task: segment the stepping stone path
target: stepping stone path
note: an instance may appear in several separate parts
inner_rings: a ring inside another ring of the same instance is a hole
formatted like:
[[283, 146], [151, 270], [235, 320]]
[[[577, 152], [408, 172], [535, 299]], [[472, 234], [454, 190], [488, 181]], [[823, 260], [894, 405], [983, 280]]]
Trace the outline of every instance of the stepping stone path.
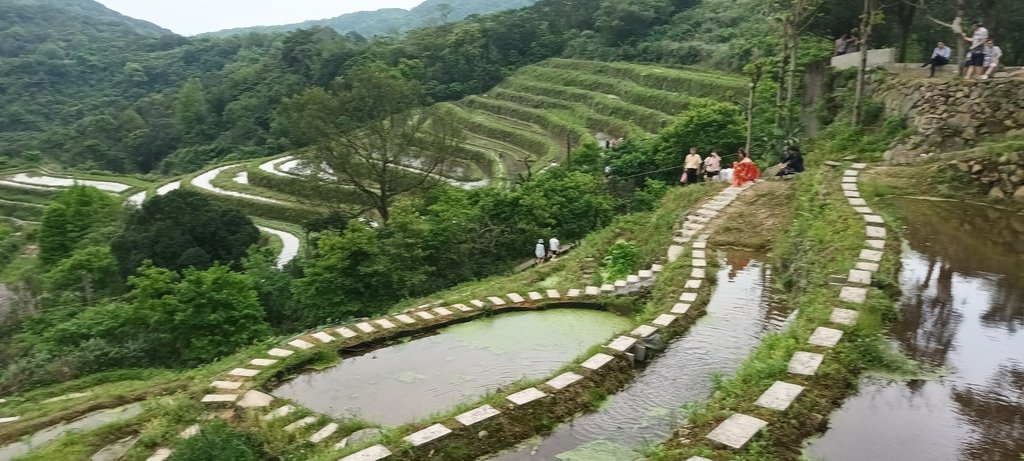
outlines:
[[776, 381], [772, 386], [761, 395], [755, 403], [757, 405], [766, 408], [781, 411], [786, 410], [792, 403], [804, 390], [803, 386], [788, 383], [780, 381]]
[[439, 423], [410, 435], [403, 438], [403, 440], [414, 446], [419, 446], [434, 441], [449, 434], [453, 431], [442, 424]]
[[392, 454], [392, 452], [382, 445], [375, 445], [373, 446], [340, 459], [339, 461], [378, 461], [386, 458]]
[[465, 426], [470, 426], [479, 422], [499, 414], [501, 413], [490, 405], [484, 405], [459, 415], [455, 417], [456, 420]]
[[708, 434], [707, 438], [735, 449], [738, 449], [745, 445], [751, 438], [767, 424], [767, 422], [744, 414], [736, 413], [731, 416]]
[[788, 365], [787, 370], [789, 373], [809, 376], [815, 375], [824, 358], [824, 355], [815, 353], [799, 351], [795, 352]]

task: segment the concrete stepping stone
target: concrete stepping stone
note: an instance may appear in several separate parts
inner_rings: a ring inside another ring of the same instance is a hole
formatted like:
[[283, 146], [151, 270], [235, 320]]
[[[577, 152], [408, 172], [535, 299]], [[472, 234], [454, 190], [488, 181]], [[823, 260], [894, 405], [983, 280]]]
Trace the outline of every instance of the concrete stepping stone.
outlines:
[[146, 458], [146, 461], [164, 461], [168, 459], [173, 453], [172, 449], [166, 448], [158, 448], [151, 457]]
[[869, 238], [880, 239], [886, 239], [887, 232], [884, 227], [876, 226], [866, 226], [866, 233]]
[[338, 461], [378, 461], [391, 456], [392, 452], [384, 446], [378, 444], [342, 458]]
[[593, 296], [599, 295], [601, 292], [601, 288], [596, 286], [589, 286], [585, 287], [584, 292], [586, 295]]
[[710, 203], [703, 206], [704, 209], [717, 212], [722, 210], [726, 206], [719, 204], [714, 203]]
[[461, 303], [459, 304], [455, 304], [454, 307], [460, 311], [465, 312], [471, 312], [473, 309], [466, 305]]
[[315, 416], [306, 416], [296, 421], [291, 423], [284, 427], [285, 432], [293, 432], [299, 429], [310, 425], [317, 421], [318, 418]]
[[704, 216], [710, 218], [716, 217], [719, 213], [718, 211], [712, 210], [705, 208], [700, 208], [695, 212], [699, 215]]
[[707, 247], [707, 242], [705, 241], [697, 241], [692, 244], [693, 249], [706, 249]]
[[844, 176], [858, 176], [860, 172], [861, 171], [855, 170], [851, 170], [849, 169], [844, 171]]
[[273, 402], [274, 397], [259, 391], [254, 390], [250, 390], [243, 395], [242, 399], [236, 405], [243, 408], [259, 408], [268, 407]]
[[450, 434], [453, 431], [442, 424], [438, 423], [403, 438], [404, 441], [415, 447], [420, 446]]
[[787, 369], [788, 373], [810, 376], [815, 375], [817, 370], [824, 359], [824, 355], [816, 353], [799, 351], [793, 354], [793, 356], [788, 364]]
[[653, 271], [649, 270], [641, 270], [638, 272], [638, 276], [642, 279], [648, 279], [653, 278], [654, 274]]
[[854, 209], [857, 212], [861, 214], [873, 214], [873, 210], [871, 208], [864, 206], [855, 206]]
[[695, 268], [690, 271], [692, 272], [691, 273], [690, 278], [698, 279], [702, 279], [706, 278], [706, 270], [702, 268]]
[[506, 301], [499, 297], [495, 296], [490, 296], [492, 297], [487, 297], [487, 300], [496, 306], [502, 306], [506, 304]]
[[214, 388], [226, 390], [236, 390], [240, 388], [243, 383], [234, 381], [213, 381], [210, 386]]
[[698, 241], [702, 241], [706, 242], [710, 237], [710, 234], [700, 234], [702, 235], [698, 236]]
[[637, 341], [637, 339], [632, 337], [626, 336], [620, 336], [607, 345], [608, 348], [621, 352], [625, 352], [634, 345]]
[[355, 332], [348, 328], [344, 327], [342, 327], [335, 329], [335, 331], [344, 338], [347, 339], [352, 338], [358, 336]]
[[506, 399], [517, 405], [523, 405], [547, 396], [547, 394], [534, 387], [532, 387], [527, 389], [514, 393], [506, 397]]
[[685, 461], [713, 461], [707, 458], [696, 456], [694, 456], [689, 458]]
[[662, 265], [658, 264], [652, 264], [651, 268], [650, 270], [655, 273], [659, 273], [663, 271], [664, 267]]
[[673, 315], [666, 314], [662, 314], [652, 321], [653, 324], [666, 327], [670, 325], [677, 317]]
[[260, 370], [244, 368], [235, 368], [228, 372], [228, 375], [242, 377], [252, 377], [258, 374]]
[[287, 344], [298, 349], [305, 350], [314, 347], [313, 344], [301, 339], [295, 339]]
[[858, 189], [857, 184], [843, 183], [841, 186], [843, 190], [850, 191], [857, 191]]
[[569, 289], [567, 293], [567, 297], [571, 297], [573, 298], [578, 297], [581, 295], [581, 291], [578, 289]]
[[485, 306], [485, 304], [484, 302], [480, 300], [475, 299], [468, 302], [478, 308], [481, 308]]
[[842, 182], [845, 183], [855, 183], [857, 182], [857, 178], [855, 177], [843, 177]]
[[279, 348], [273, 348], [266, 353], [271, 356], [285, 358], [283, 357], [288, 357], [294, 354], [294, 352], [290, 350]]
[[861, 270], [872, 272], [877, 272], [880, 267], [878, 263], [859, 261], [861, 262], [857, 262], [855, 268]]
[[872, 273], [864, 270], [853, 269], [849, 271], [848, 282], [857, 284], [870, 285], [871, 283]]
[[695, 231], [699, 231], [704, 229], [704, 225], [690, 222], [688, 222], [683, 225], [684, 230], [685, 229]]
[[555, 389], [560, 390], [582, 379], [584, 376], [571, 372], [566, 372], [546, 382], [545, 384]]
[[278, 360], [258, 358], [250, 360], [249, 364], [255, 366], [259, 366], [263, 367], [272, 365], [278, 362]]
[[676, 303], [672, 308], [670, 312], [673, 314], [681, 315], [687, 313], [691, 306], [691, 304], [683, 303]]
[[323, 343], [329, 343], [335, 340], [334, 337], [324, 332], [317, 332], [310, 335]]
[[866, 214], [862, 216], [864, 217], [864, 218], [867, 223], [878, 224], [884, 224], [884, 220], [881, 216], [870, 214]]
[[20, 420], [22, 418], [19, 416], [15, 416], [11, 417], [0, 417], [0, 424], [5, 424], [15, 422]]
[[834, 347], [843, 336], [843, 332], [844, 331], [826, 327], [817, 327], [810, 337], [808, 341], [811, 344], [823, 347]]
[[198, 424], [194, 424], [179, 432], [179, 438], [184, 439], [189, 439], [199, 434], [201, 430], [200, 426]]
[[371, 333], [377, 330], [373, 326], [367, 322], [361, 322], [354, 324], [356, 328], [364, 333]]
[[846, 302], [861, 304], [866, 301], [867, 293], [867, 288], [851, 287], [843, 287], [840, 292], [840, 300]]
[[851, 168], [857, 170], [861, 170], [867, 167], [867, 164], [865, 163], [855, 163], [851, 165]]
[[436, 307], [431, 310], [439, 316], [449, 316], [454, 315], [452, 311], [444, 307]]
[[413, 314], [424, 320], [430, 320], [435, 318], [436, 317], [432, 314], [428, 312], [424, 311], [420, 311]]
[[687, 281], [684, 285], [684, 289], [698, 289], [702, 286], [703, 280], [699, 279], [692, 279]]
[[537, 292], [528, 292], [527, 297], [532, 301], [539, 301], [544, 299], [543, 295]]
[[841, 163], [836, 161], [828, 161], [824, 162], [824, 165], [831, 167], [837, 167], [841, 165]]
[[523, 303], [527, 300], [525, 298], [517, 293], [508, 293], [506, 296], [511, 302], [516, 303]]
[[597, 370], [599, 369], [611, 361], [614, 357], [610, 355], [602, 353], [597, 353], [589, 358], [580, 365], [583, 367], [592, 370]]
[[711, 220], [709, 218], [694, 214], [686, 216], [685, 220], [689, 222], [700, 224], [705, 224]]
[[501, 413], [490, 405], [484, 405], [454, 417], [457, 421], [465, 426], [470, 426]]
[[859, 259], [872, 262], [879, 262], [883, 256], [883, 252], [879, 250], [863, 249], [859, 255]]
[[204, 403], [223, 403], [234, 402], [240, 397], [236, 394], [207, 394], [202, 397], [201, 402]]
[[854, 310], [839, 308], [834, 308], [830, 316], [830, 321], [839, 324], [849, 326], [855, 325], [860, 313]]
[[670, 262], [674, 262], [680, 258], [685, 252], [685, 247], [681, 245], [671, 245], [668, 247], [666, 259]]
[[646, 325], [641, 325], [634, 329], [630, 334], [641, 338], [645, 338], [650, 336], [656, 332], [657, 328], [652, 326]]
[[393, 329], [397, 327], [394, 323], [387, 319], [379, 319], [377, 320], [372, 321], [381, 327], [381, 328], [388, 329]]
[[706, 253], [704, 250], [694, 250], [691, 255], [692, 258], [697, 259], [705, 259], [707, 258]]
[[707, 435], [707, 438], [732, 448], [737, 449], [741, 448], [759, 431], [768, 423], [764, 421], [741, 413], [736, 413], [731, 416]]
[[628, 275], [626, 281], [630, 284], [634, 284], [640, 282], [641, 278], [637, 275], [632, 274]]
[[328, 424], [310, 436], [307, 440], [312, 443], [319, 443], [332, 435], [338, 430], [339, 426], [338, 424], [333, 422]]
[[269, 421], [277, 418], [286, 416], [296, 410], [295, 406], [289, 405], [285, 405], [278, 408], [263, 416], [261, 419], [265, 421]]
[[394, 317], [400, 322], [404, 324], [412, 324], [416, 322], [416, 320], [409, 316], [405, 314], [399, 314]]
[[777, 381], [758, 398], [755, 404], [762, 407], [779, 411], [785, 411], [792, 403], [802, 392], [805, 388], [799, 385]]
[[615, 291], [615, 285], [611, 284], [604, 284], [600, 287], [600, 291], [603, 293], [611, 293]]
[[692, 264], [693, 267], [701, 268], [702, 267], [706, 267], [707, 263], [705, 259], [693, 259]]
[[885, 240], [878, 240], [870, 239], [865, 241], [866, 246], [872, 249], [881, 250], [885, 249]]
[[861, 198], [861, 194], [857, 191], [843, 190], [843, 195], [848, 198]]
[[698, 296], [698, 293], [685, 292], [680, 295], [679, 300], [679, 301], [691, 303], [696, 301]]
[[867, 204], [866, 200], [862, 198], [848, 198], [848, 201], [851, 206], [866, 206]]
[[679, 245], [683, 245], [687, 244], [690, 240], [690, 237], [673, 237], [672, 242], [674, 244]]
[[547, 290], [546, 289], [546, 294], [549, 299], [557, 299], [562, 298], [560, 294], [557, 290], [551, 289]]
[[613, 283], [614, 287], [619, 288], [626, 287], [629, 283], [625, 280], [620, 280], [622, 279], [618, 280], [617, 280]]

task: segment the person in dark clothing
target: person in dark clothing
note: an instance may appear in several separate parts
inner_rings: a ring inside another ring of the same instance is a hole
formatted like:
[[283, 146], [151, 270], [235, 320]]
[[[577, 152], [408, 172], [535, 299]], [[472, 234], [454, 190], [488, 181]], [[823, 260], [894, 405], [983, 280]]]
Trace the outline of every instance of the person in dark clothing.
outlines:
[[922, 65], [922, 67], [926, 67], [931, 66], [930, 77], [934, 77], [935, 75], [936, 68], [942, 66], [949, 64], [951, 56], [951, 49], [944, 42], [939, 41], [936, 47], [933, 51], [932, 56], [927, 62]]
[[804, 171], [804, 163], [802, 155], [799, 148], [796, 146], [789, 146], [787, 149], [787, 156], [783, 161], [781, 165], [782, 167], [776, 175], [779, 177], [790, 175]]

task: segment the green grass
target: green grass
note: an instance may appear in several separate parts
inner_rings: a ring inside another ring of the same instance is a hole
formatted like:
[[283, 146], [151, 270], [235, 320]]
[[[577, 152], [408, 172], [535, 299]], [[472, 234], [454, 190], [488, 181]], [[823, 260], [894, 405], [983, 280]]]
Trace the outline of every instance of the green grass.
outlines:
[[[576, 114], [576, 118], [583, 121], [590, 130], [618, 133], [627, 133], [634, 130], [656, 133], [672, 118], [668, 115], [659, 111], [626, 103], [617, 98], [581, 90], [575, 90], [585, 94], [573, 99], [583, 102], [570, 102], [541, 95], [524, 92], [519, 92], [499, 87], [487, 94], [497, 100], [510, 102], [537, 109], [568, 111]], [[564, 87], [554, 87], [570, 92], [574, 90]]]
[[542, 63], [536, 67], [553, 69], [566, 74], [583, 73], [602, 76], [625, 81], [631, 81], [647, 87], [702, 97], [707, 97], [722, 100], [735, 100], [744, 96], [747, 92], [748, 82], [743, 78], [707, 70], [695, 71], [693, 67], [687, 70], [620, 62], [604, 62], [558, 59], [552, 59]]
[[506, 79], [499, 88], [561, 100], [580, 103], [593, 104], [604, 100], [617, 98], [626, 104], [671, 115], [680, 113], [692, 105], [699, 98], [641, 86], [628, 81], [622, 81], [596, 76], [583, 75], [579, 78], [545, 69], [533, 69], [527, 68]]

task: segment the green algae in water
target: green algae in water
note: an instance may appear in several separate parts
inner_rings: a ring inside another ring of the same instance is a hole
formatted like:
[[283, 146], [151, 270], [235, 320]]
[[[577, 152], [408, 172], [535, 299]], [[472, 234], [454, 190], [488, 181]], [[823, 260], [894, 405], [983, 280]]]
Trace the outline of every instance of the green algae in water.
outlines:
[[[543, 311], [544, 324], [542, 329], [538, 329], [536, 317], [527, 312], [507, 314], [445, 328], [442, 332], [476, 349], [484, 349], [497, 354], [507, 354], [521, 349], [524, 342], [538, 344], [542, 347], [561, 349], [568, 347], [583, 350], [608, 337], [613, 333], [627, 330], [631, 325], [631, 320], [609, 312], [571, 309]], [[535, 332], [539, 332], [543, 337], [536, 337]]]
[[557, 455], [557, 459], [561, 461], [634, 461], [641, 458], [638, 453], [628, 446], [615, 442], [603, 440], [599, 440], [581, 446], [571, 451]]

